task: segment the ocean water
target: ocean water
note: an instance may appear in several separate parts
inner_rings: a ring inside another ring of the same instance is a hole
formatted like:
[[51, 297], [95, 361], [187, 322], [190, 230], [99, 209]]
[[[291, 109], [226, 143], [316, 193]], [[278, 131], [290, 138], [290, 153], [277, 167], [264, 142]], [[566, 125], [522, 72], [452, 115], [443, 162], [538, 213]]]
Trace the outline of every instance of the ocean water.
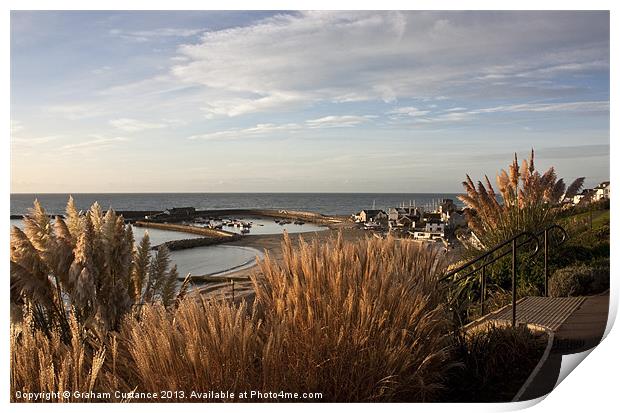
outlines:
[[[252, 265], [257, 257], [262, 257], [262, 252], [252, 248], [237, 246], [216, 245], [212, 246], [205, 246], [182, 250], [170, 251], [171, 265], [176, 265], [181, 280], [189, 273], [196, 276], [222, 274]], [[200, 235], [149, 228], [148, 231], [151, 245], [155, 246], [168, 241], [200, 237]], [[132, 227], [136, 245], [141, 241], [146, 229], [142, 227]], [[10, 220], [11, 224], [23, 229], [23, 220]]]
[[[360, 210], [374, 207], [382, 209], [403, 204], [414, 203], [419, 206], [429, 206], [444, 198], [451, 198], [458, 205], [462, 205], [454, 193], [256, 193], [100, 193], [77, 193], [72, 195], [78, 208], [84, 210], [97, 201], [103, 209], [113, 208], [120, 211], [140, 210], [162, 210], [173, 207], [192, 206], [199, 210], [211, 209], [253, 208], [302, 210], [331, 215], [349, 215]], [[32, 206], [35, 199], [39, 200], [49, 214], [63, 214], [69, 194], [11, 194], [10, 210], [12, 215], [25, 214]]]

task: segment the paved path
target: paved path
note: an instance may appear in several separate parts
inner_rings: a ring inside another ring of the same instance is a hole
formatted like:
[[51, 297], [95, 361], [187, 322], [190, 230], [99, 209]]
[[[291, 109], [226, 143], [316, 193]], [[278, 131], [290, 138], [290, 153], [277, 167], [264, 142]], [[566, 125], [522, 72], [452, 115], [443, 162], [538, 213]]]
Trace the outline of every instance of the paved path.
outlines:
[[540, 397], [552, 391], [558, 379], [563, 355], [583, 352], [592, 348], [599, 344], [602, 339], [606, 326], [609, 308], [609, 294], [596, 296], [584, 297], [578, 307], [573, 309], [571, 313], [554, 330], [553, 346], [549, 355], [536, 376], [518, 400], [527, 400]]

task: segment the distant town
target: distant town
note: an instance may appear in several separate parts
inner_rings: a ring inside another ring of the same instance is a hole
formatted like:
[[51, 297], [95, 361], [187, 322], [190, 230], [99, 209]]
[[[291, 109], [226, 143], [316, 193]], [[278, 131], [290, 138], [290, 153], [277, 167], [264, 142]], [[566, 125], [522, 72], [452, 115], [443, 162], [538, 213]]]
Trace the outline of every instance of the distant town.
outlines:
[[[380, 209], [364, 209], [352, 215], [353, 221], [365, 229], [378, 231], [404, 237], [412, 238], [416, 240], [435, 241], [443, 243], [448, 248], [455, 240], [473, 236], [467, 229], [467, 216], [466, 209], [461, 209], [456, 206], [453, 199], [446, 198], [421, 206], [417, 206], [413, 203], [388, 208], [387, 211]], [[598, 202], [610, 199], [610, 181], [604, 181], [593, 188], [583, 189], [578, 195], [562, 200], [565, 205], [584, 206], [594, 202]]]

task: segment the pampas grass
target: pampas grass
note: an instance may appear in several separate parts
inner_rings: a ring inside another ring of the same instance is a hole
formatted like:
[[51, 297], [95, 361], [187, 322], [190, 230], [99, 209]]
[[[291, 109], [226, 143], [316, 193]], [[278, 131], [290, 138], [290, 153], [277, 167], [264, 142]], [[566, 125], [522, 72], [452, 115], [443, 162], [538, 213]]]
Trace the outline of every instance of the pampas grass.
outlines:
[[86, 213], [78, 213], [71, 197], [66, 208], [66, 221], [58, 216], [53, 223], [39, 202], [35, 200], [34, 207], [24, 219], [24, 231], [14, 226], [11, 231], [11, 298], [14, 308], [26, 304], [32, 308], [34, 324], [48, 334], [55, 329], [59, 328], [65, 342], [71, 338], [68, 319], [69, 308], [73, 308], [73, 314], [77, 320], [102, 336], [108, 331], [117, 329], [124, 316], [134, 310], [137, 305], [157, 301], [169, 308], [175, 301], [175, 286], [178, 276], [176, 268], [169, 268], [169, 256], [165, 247], [161, 247], [154, 256], [150, 258], [150, 243], [147, 234], [136, 249], [131, 227], [125, 225], [123, 218], [111, 210], [104, 214], [96, 202]]
[[479, 181], [476, 185], [468, 175], [463, 183], [466, 193], [458, 197], [467, 207], [466, 212], [469, 226], [484, 248], [490, 248], [523, 231], [530, 231], [537, 232], [554, 222], [560, 210], [559, 205], [561, 201], [572, 197], [579, 191], [583, 184], [584, 178], [578, 178], [567, 187], [562, 179], [558, 179], [553, 166], [543, 173], [536, 170], [534, 163], [534, 152], [532, 149], [529, 160], [524, 160], [519, 168], [517, 154], [507, 171], [503, 170], [499, 173], [496, 180], [502, 202], [498, 202], [496, 193], [487, 176], [485, 176], [485, 184]]
[[158, 306], [145, 306], [139, 319], [127, 319], [122, 331], [138, 376], [137, 387], [139, 391], [154, 391], [164, 388], [183, 392], [218, 390], [235, 392], [250, 391], [319, 392], [323, 394], [322, 401], [430, 401], [440, 393], [445, 374], [452, 366], [448, 353], [450, 342], [448, 320], [436, 279], [444, 272], [443, 258], [438, 251], [413, 243], [400, 243], [390, 238], [386, 240], [369, 239], [345, 244], [340, 237], [323, 244], [301, 242], [296, 249], [285, 236], [282, 264], [267, 255], [252, 278], [257, 296], [251, 309], [244, 303], [238, 305], [222, 299], [208, 300], [194, 297], [184, 300], [173, 314]]
[[[345, 243], [340, 236], [321, 244], [317, 241], [295, 244], [285, 235], [282, 262], [275, 261], [268, 253], [253, 274], [254, 301], [236, 304], [223, 296], [208, 299], [194, 294], [173, 296], [169, 281], [176, 270], [168, 270], [165, 249], [149, 259], [147, 252], [150, 243], [144, 240], [136, 250], [129, 247], [134, 237], [112, 211], [104, 215], [96, 205], [85, 215], [69, 212], [67, 221], [58, 219], [53, 227], [37, 204], [25, 232], [13, 229], [11, 257], [12, 293], [27, 307], [23, 322], [13, 321], [11, 333], [11, 393], [70, 390], [112, 392], [116, 390], [145, 392], [170, 391], [174, 401], [191, 401], [190, 392], [226, 391], [235, 393], [254, 390], [265, 392], [321, 392], [323, 401], [433, 401], [441, 394], [447, 372], [454, 366], [450, 358], [451, 328], [439, 279], [446, 271], [442, 252], [424, 244], [372, 238]], [[71, 398], [52, 401], [76, 401]]]

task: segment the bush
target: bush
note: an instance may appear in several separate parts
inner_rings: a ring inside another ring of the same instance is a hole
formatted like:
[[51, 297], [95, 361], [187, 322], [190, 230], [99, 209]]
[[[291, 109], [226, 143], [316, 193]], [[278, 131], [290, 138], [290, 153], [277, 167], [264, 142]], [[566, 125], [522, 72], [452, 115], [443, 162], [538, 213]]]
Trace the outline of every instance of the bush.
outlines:
[[451, 376], [450, 392], [444, 401], [459, 402], [510, 402], [540, 360], [547, 342], [543, 335], [534, 333], [525, 326], [518, 326], [517, 328], [492, 326], [468, 333], [460, 334], [455, 347], [455, 355], [462, 363], [461, 369], [455, 371]]
[[610, 274], [608, 261], [599, 261], [599, 264], [595, 266], [581, 265], [572, 266], [557, 270], [550, 279], [549, 284], [549, 292], [551, 297], [567, 297], [580, 296], [599, 293], [604, 291], [609, 288], [609, 280]]

